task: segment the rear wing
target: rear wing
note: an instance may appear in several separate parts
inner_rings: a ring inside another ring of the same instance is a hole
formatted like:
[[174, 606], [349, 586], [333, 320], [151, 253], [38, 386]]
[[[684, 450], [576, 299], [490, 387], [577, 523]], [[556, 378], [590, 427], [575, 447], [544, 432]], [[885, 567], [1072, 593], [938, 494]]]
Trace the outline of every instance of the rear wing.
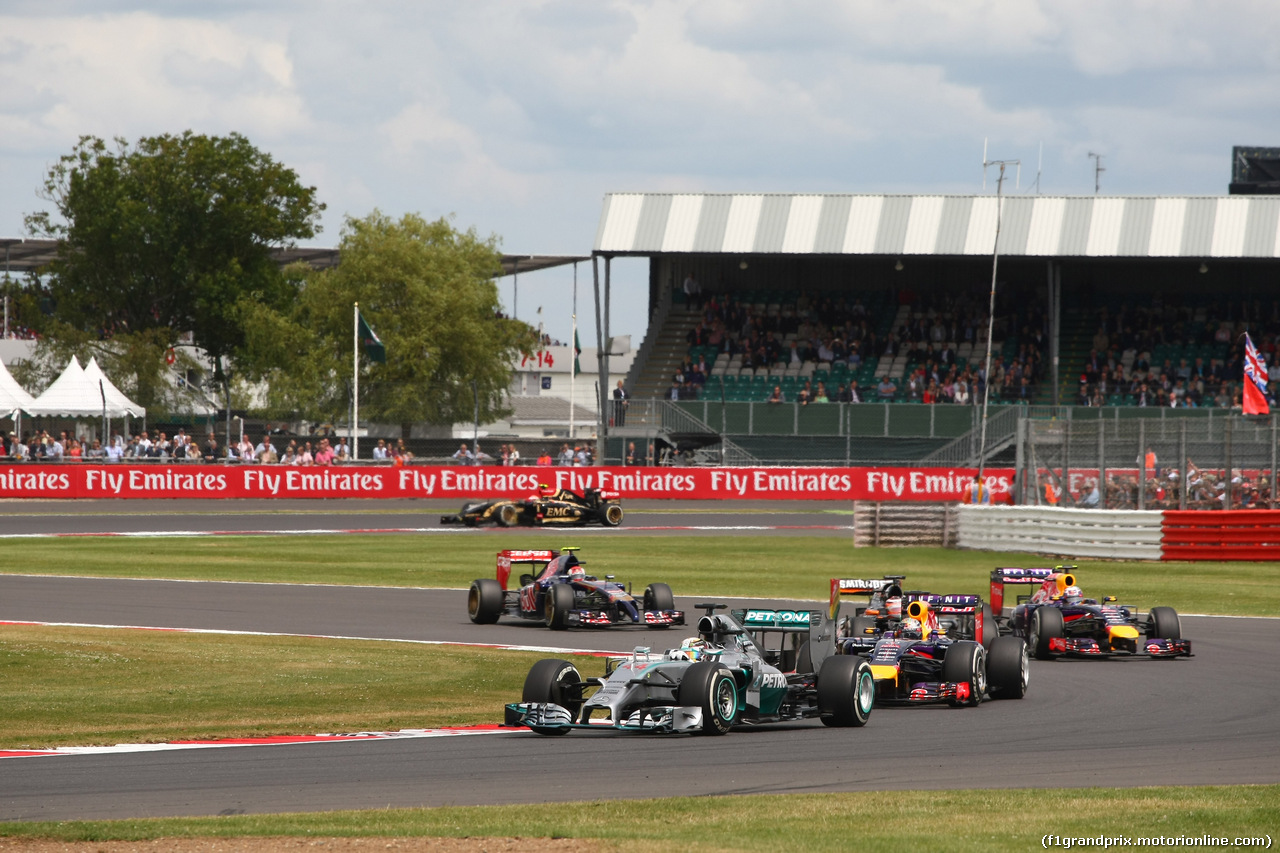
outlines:
[[904, 607], [913, 601], [922, 601], [929, 605], [929, 610], [942, 614], [961, 614], [982, 611], [982, 600], [980, 596], [972, 595], [938, 595], [929, 593], [909, 592], [904, 595], [903, 601]]
[[[830, 618], [834, 621], [838, 615], [840, 598], [847, 596], [868, 596], [868, 602], [877, 595], [888, 597], [902, 594], [900, 585], [906, 576], [887, 575], [879, 579], [848, 578], [831, 580]], [[861, 615], [861, 610], [857, 608], [857, 613]]]
[[1001, 615], [1004, 604], [1005, 585], [1026, 586], [1041, 585], [1055, 574], [1075, 567], [1060, 566], [1056, 568], [1035, 568], [1001, 567], [994, 569], [990, 576], [990, 599], [993, 610], [997, 616]]
[[746, 631], [780, 631], [790, 633], [808, 633], [812, 625], [820, 624], [822, 615], [821, 610], [783, 610], [750, 609], [743, 611], [733, 611], [733, 614]]
[[539, 564], [544, 566], [558, 556], [559, 552], [552, 550], [504, 550], [497, 552], [497, 562], [496, 571], [497, 579], [504, 590], [508, 589], [508, 583], [513, 565]]

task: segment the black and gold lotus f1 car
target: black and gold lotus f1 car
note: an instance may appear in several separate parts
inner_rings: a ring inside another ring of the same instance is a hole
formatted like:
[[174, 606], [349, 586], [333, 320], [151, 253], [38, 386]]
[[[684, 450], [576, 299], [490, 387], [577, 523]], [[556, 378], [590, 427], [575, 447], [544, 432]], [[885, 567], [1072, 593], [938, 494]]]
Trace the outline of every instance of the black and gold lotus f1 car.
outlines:
[[494, 524], [505, 527], [522, 526], [579, 526], [597, 523], [607, 527], [615, 527], [621, 524], [624, 515], [617, 492], [588, 488], [581, 495], [569, 489], [556, 489], [540, 485], [538, 492], [523, 499], [501, 498], [466, 503], [457, 514], [441, 516], [441, 524], [461, 524], [467, 526]]

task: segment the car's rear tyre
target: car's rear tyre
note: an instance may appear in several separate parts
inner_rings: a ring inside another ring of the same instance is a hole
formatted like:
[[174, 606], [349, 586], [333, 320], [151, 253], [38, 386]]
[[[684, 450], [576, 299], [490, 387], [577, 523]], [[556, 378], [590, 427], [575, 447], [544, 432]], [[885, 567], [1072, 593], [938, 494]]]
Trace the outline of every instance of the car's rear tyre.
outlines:
[[500, 584], [495, 579], [477, 579], [471, 583], [468, 595], [468, 614], [471, 621], [477, 624], [493, 624], [497, 622], [503, 610], [504, 598], [504, 593]]
[[[576, 722], [583, 704], [582, 687], [583, 679], [573, 663], [559, 659], [545, 659], [537, 662], [530, 670], [525, 680], [521, 701], [529, 703], [552, 703], [568, 709]], [[534, 732], [544, 735], [564, 735], [569, 729], [530, 726]]]
[[818, 707], [823, 725], [839, 727], [861, 727], [867, 723], [875, 700], [875, 682], [869, 665], [865, 659], [856, 656], [834, 655], [823, 660], [816, 682]]
[[943, 682], [967, 683], [969, 687], [969, 697], [967, 701], [952, 699], [949, 703], [954, 707], [960, 707], [964, 705], [979, 705], [986, 691], [987, 681], [986, 655], [982, 645], [976, 642], [962, 641], [951, 646], [947, 651], [944, 659], [941, 677]]
[[1175, 608], [1165, 606], [1158, 606], [1152, 608], [1148, 615], [1146, 630], [1147, 637], [1151, 639], [1181, 639], [1180, 620]]
[[989, 603], [983, 601], [982, 608], [982, 624], [983, 626], [982, 635], [979, 639], [984, 647], [989, 653], [994, 642], [999, 636], [999, 626], [996, 620], [995, 615]]
[[688, 668], [677, 690], [676, 703], [681, 706], [699, 707], [702, 712], [703, 721], [701, 733], [709, 735], [722, 735], [728, 732], [736, 721], [739, 713], [737, 690], [732, 674], [728, 668], [716, 661], [704, 661], [695, 663]]
[[871, 636], [875, 634], [877, 623], [877, 618], [870, 616], [855, 616], [850, 620], [849, 637], [860, 637]]
[[1050, 650], [1050, 643], [1052, 639], [1065, 637], [1065, 624], [1061, 611], [1055, 607], [1047, 606], [1039, 606], [1032, 611], [1029, 623], [1027, 644], [1031, 653], [1039, 660], [1054, 660], [1058, 655]]
[[507, 503], [501, 506], [498, 511], [497, 516], [497, 520], [500, 525], [504, 527], [510, 527], [518, 525], [520, 520], [520, 509], [514, 504]]
[[989, 650], [986, 663], [988, 691], [992, 699], [1000, 700], [1024, 698], [1029, 676], [1029, 665], [1027, 647], [1019, 638], [1011, 636], [996, 637]]
[[662, 583], [653, 583], [646, 588], [643, 597], [644, 610], [674, 610], [674, 596], [668, 584]]
[[548, 627], [553, 630], [566, 630], [568, 626], [568, 615], [574, 608], [574, 594], [572, 589], [567, 583], [554, 583], [548, 588], [545, 601], [545, 620]]
[[624, 514], [622, 507], [618, 504], [614, 503], [607, 503], [603, 508], [600, 515], [601, 522], [604, 526], [613, 527], [619, 526], [623, 520]]

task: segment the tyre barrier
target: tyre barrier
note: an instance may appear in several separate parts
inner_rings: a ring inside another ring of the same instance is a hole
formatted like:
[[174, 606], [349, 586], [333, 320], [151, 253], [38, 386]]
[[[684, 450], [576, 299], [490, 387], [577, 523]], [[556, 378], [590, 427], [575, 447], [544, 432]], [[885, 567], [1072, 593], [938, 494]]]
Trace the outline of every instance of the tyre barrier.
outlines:
[[1090, 510], [1038, 507], [983, 507], [959, 506], [956, 517], [957, 547], [985, 550], [1018, 550], [1072, 558], [1081, 557], [1178, 561], [1271, 561], [1280, 557], [1280, 510], [1205, 511], [1153, 510]]
[[1230, 510], [1226, 511], [1164, 511], [1162, 527], [1162, 551], [1164, 560], [1269, 561], [1280, 558], [1280, 510]]

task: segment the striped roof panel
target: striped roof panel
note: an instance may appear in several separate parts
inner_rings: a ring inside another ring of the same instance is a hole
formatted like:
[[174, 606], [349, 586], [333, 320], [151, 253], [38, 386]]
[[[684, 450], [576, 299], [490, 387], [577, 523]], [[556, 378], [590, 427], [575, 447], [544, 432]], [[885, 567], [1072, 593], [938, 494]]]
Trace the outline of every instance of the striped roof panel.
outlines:
[[680, 253], [929, 255], [988, 255], [993, 251], [999, 215], [1000, 254], [1016, 256], [1280, 258], [1280, 196], [1173, 197], [1101, 197], [1009, 196], [999, 205], [995, 196], [756, 194], [661, 194], [618, 193], [606, 195], [595, 244], [596, 252], [641, 254]]

